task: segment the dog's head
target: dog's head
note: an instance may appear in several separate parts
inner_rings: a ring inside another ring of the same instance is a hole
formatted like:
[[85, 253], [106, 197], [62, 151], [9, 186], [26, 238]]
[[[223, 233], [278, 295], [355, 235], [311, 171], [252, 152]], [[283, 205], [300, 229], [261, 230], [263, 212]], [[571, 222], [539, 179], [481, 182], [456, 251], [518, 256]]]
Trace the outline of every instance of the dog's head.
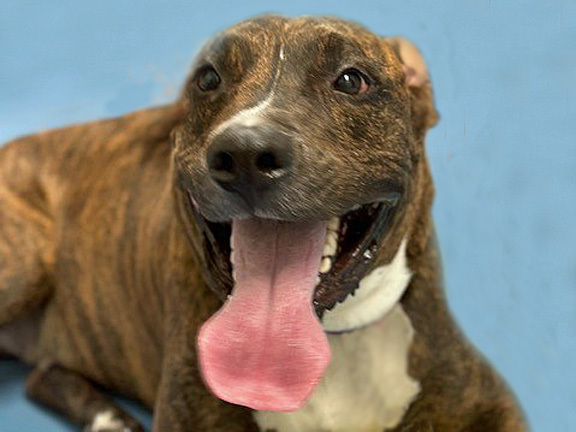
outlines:
[[[354, 293], [362, 279], [377, 266], [392, 261], [405, 238], [414, 249], [423, 230], [421, 216], [428, 208], [432, 193], [424, 151], [424, 133], [437, 121], [426, 67], [418, 51], [404, 39], [379, 37], [358, 25], [332, 18], [290, 19], [268, 15], [241, 23], [216, 36], [199, 54], [183, 95], [188, 116], [173, 136], [177, 188], [184, 219], [204, 264], [209, 285], [227, 301], [225, 306], [201, 331], [199, 342], [205, 378], [216, 394], [226, 400], [262, 409], [293, 409], [301, 404], [326, 367], [328, 347], [318, 318]], [[343, 332], [348, 328], [327, 328]]]

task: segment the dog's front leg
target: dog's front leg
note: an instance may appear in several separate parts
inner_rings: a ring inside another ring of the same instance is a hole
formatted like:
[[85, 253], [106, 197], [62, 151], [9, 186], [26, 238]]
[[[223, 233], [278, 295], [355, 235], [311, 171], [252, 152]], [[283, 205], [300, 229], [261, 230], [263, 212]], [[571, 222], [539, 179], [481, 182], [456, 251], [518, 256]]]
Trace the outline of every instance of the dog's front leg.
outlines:
[[146, 432], [139, 423], [107, 397], [88, 380], [83, 376], [52, 363], [41, 363], [32, 373], [28, 379], [26, 387], [27, 396], [35, 401], [52, 409], [64, 416], [73, 422], [84, 427], [84, 432]]

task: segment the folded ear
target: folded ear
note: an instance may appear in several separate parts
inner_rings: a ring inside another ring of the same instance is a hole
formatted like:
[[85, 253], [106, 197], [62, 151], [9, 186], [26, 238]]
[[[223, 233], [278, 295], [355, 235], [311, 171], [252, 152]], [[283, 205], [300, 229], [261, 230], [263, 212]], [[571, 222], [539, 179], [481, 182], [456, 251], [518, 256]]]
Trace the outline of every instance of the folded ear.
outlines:
[[425, 133], [427, 129], [435, 125], [438, 121], [439, 117], [434, 105], [433, 94], [428, 72], [425, 61], [419, 50], [409, 41], [400, 37], [386, 38], [386, 40], [402, 63], [406, 81], [405, 82], [411, 95], [412, 103], [412, 112], [415, 130], [419, 133]]

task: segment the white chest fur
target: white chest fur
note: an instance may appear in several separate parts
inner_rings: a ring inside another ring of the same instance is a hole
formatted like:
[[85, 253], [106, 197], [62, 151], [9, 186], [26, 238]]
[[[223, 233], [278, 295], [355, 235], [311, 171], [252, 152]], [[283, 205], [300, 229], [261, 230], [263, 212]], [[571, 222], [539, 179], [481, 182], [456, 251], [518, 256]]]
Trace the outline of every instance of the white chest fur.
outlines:
[[255, 412], [255, 418], [262, 431], [273, 429], [279, 432], [381, 432], [387, 428], [392, 428], [400, 422], [407, 408], [419, 391], [419, 384], [409, 376], [407, 370], [408, 354], [413, 336], [413, 328], [408, 317], [400, 304], [396, 304], [384, 319], [377, 323], [350, 333], [329, 336], [332, 354], [332, 360], [324, 377], [304, 406], [297, 411], [289, 413], [269, 412]]

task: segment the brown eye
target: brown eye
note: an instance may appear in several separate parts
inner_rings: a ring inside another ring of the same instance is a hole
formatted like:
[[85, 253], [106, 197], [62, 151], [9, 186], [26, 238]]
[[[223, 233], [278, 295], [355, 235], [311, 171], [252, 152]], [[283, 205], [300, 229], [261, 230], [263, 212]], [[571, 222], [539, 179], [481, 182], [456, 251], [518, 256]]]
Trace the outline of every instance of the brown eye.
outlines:
[[202, 91], [206, 92], [216, 90], [219, 86], [221, 82], [221, 78], [216, 71], [212, 66], [206, 66], [198, 72], [196, 80], [198, 86]]
[[368, 80], [362, 73], [355, 69], [347, 69], [342, 73], [334, 83], [334, 88], [338, 91], [351, 95], [356, 95], [365, 93], [369, 87]]

